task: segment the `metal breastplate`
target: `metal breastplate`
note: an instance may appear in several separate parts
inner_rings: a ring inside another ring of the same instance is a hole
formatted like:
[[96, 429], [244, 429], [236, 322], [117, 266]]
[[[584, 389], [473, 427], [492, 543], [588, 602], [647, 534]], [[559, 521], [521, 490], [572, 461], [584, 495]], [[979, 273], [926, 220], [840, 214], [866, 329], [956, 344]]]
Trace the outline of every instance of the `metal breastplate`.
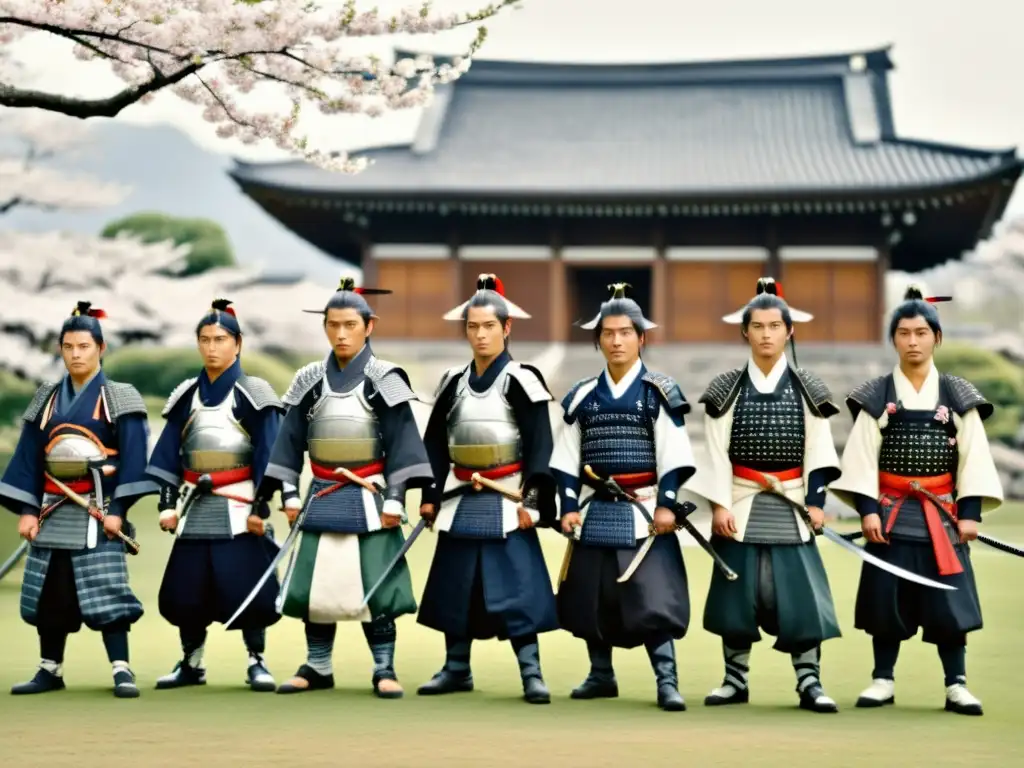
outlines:
[[730, 437], [729, 456], [731, 463], [760, 471], [784, 470], [803, 465], [805, 442], [803, 404], [786, 373], [773, 393], [760, 393], [749, 380], [744, 384], [735, 404]]
[[183, 431], [181, 453], [183, 467], [188, 470], [201, 473], [217, 472], [251, 466], [253, 454], [252, 440], [233, 415], [234, 398], [233, 391], [217, 406], [202, 406], [197, 390], [194, 396], [192, 413]]
[[521, 443], [519, 431], [512, 409], [505, 400], [503, 393], [508, 373], [504, 370], [485, 392], [477, 393], [468, 386], [468, 370], [457, 384], [454, 404], [447, 417], [449, 457], [455, 465], [471, 469], [487, 469], [517, 463], [521, 458]]
[[377, 417], [363, 395], [364, 383], [360, 383], [349, 393], [337, 393], [330, 391], [326, 379], [323, 382], [324, 393], [313, 407], [308, 432], [308, 450], [311, 461], [328, 466], [360, 466], [382, 459], [384, 454]]
[[48, 448], [45, 458], [46, 471], [57, 479], [70, 481], [90, 478], [89, 462], [105, 458], [105, 453], [94, 441], [83, 435], [70, 433], [57, 436]]

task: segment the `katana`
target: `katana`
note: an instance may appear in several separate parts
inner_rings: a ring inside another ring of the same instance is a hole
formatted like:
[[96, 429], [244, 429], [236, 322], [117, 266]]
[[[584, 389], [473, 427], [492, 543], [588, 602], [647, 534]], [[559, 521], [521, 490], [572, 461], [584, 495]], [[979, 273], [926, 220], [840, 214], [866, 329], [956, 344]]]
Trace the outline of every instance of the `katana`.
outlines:
[[506, 488], [498, 483], [475, 472], [471, 477], [472, 482], [500, 494], [511, 501], [518, 503], [522, 503], [522, 494], [516, 491]]
[[[673, 511], [677, 513], [675, 530], [686, 530], [711, 557], [718, 568], [729, 581], [734, 581], [739, 577], [718, 554], [704, 536], [686, 517], [697, 508], [692, 502], [687, 501], [682, 503], [675, 503]], [[625, 571], [616, 581], [623, 584], [634, 574], [651, 548], [658, 534], [652, 520], [648, 527], [648, 535]], [[635, 504], [640, 504], [640, 500], [625, 491], [613, 477], [602, 478], [595, 473], [590, 466], [586, 465], [583, 470], [592, 479], [603, 484], [608, 491], [618, 497], [627, 499]]]
[[0, 579], [3, 579], [15, 566], [18, 563], [28, 550], [30, 543], [26, 540], [19, 546], [9, 558], [0, 565]]
[[391, 560], [382, 574], [366, 594], [361, 604], [360, 609], [366, 607], [374, 594], [378, 590], [391, 574], [393, 570], [397, 565], [405, 556], [417, 538], [426, 526], [426, 521], [421, 519], [417, 524], [398, 552]]
[[788, 497], [784, 492], [778, 479], [771, 475], [762, 474], [763, 481], [758, 483], [764, 490], [770, 492], [784, 500], [798, 512], [809, 529], [816, 534], [822, 535], [846, 550], [851, 552], [863, 560], [883, 570], [903, 579], [927, 586], [948, 591], [957, 591], [956, 587], [930, 579], [886, 562], [853, 543], [847, 538], [824, 525], [819, 529], [815, 528], [811, 519], [810, 513], [806, 506]]
[[[932, 492], [922, 486], [917, 480], [910, 482], [911, 489], [923, 495], [933, 502], [945, 514], [947, 519], [958, 533], [957, 519], [953, 517], [946, 507], [946, 502]], [[979, 532], [976, 536], [978, 540], [996, 549], [1024, 558], [1024, 549], [1012, 544], [998, 540], [988, 535]]]
[[[249, 594], [242, 602], [228, 621], [223, 625], [227, 630], [233, 623], [255, 599], [264, 585], [275, 572], [281, 561], [287, 554], [296, 540], [309, 505], [307, 504], [297, 517], [288, 535], [269, 566]], [[283, 597], [283, 588], [279, 597]]]
[[334, 470], [334, 474], [339, 474], [343, 476], [350, 482], [361, 486], [371, 493], [379, 493], [380, 489], [377, 485], [359, 476], [350, 470], [344, 467], [338, 467]]
[[[102, 511], [96, 507], [84, 497], [79, 494], [62, 482], [48, 473], [44, 473], [44, 477], [52, 483], [66, 496], [72, 501], [87, 510], [88, 514], [101, 523], [105, 517]], [[129, 548], [134, 550], [134, 554], [138, 554], [141, 548], [138, 542], [119, 530], [116, 534], [125, 544]]]

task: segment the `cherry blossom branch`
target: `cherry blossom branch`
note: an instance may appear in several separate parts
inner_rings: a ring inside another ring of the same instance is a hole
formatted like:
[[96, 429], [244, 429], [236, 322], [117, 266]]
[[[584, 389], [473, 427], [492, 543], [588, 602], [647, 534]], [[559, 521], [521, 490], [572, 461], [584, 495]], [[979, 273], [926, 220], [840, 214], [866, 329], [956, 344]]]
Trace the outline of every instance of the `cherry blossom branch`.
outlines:
[[[147, 102], [163, 89], [197, 106], [222, 137], [237, 136], [246, 142], [269, 141], [324, 167], [352, 172], [366, 166], [339, 153], [309, 147], [306, 139], [296, 136], [299, 112], [308, 104], [325, 114], [362, 113], [371, 115], [428, 104], [436, 85], [453, 81], [465, 72], [488, 32], [480, 23], [517, 4], [521, 0], [495, 0], [477, 11], [463, 14], [436, 14], [428, 1], [387, 16], [375, 10], [358, 12], [355, 0], [347, 0], [340, 9], [327, 10], [304, 0], [0, 0], [0, 65], [12, 58], [5, 45], [26, 34], [45, 33], [70, 41], [77, 59], [106, 62], [126, 87], [105, 98], [86, 98], [18, 86], [13, 75], [0, 73], [0, 106], [41, 109], [77, 118], [114, 117], [130, 105]], [[438, 66], [430, 56], [402, 60], [387, 68], [371, 57], [348, 58], [344, 50], [349, 39], [398, 34], [429, 34], [477, 24], [477, 33], [466, 54]], [[260, 82], [283, 86], [292, 107], [287, 115], [243, 110], [234, 97], [249, 94]]]

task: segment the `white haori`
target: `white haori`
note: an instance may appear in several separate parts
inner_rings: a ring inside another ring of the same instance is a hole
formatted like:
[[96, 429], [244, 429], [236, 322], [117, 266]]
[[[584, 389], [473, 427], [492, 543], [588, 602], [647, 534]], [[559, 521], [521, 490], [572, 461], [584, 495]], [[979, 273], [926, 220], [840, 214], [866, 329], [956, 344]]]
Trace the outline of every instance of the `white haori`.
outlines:
[[[450, 531], [462, 495], [442, 501], [435, 525], [435, 531], [446, 532]], [[519, 504], [501, 495], [502, 515], [502, 529], [505, 536], [519, 528]], [[490, 481], [517, 493], [522, 491], [522, 473], [519, 472]], [[472, 486], [472, 481], [462, 481], [455, 476], [454, 469], [450, 469], [443, 491], [447, 492], [465, 486]], [[540, 518], [538, 510], [526, 508], [531, 519], [536, 526]], [[479, 492], [470, 488], [463, 494], [467, 496], [478, 493], [487, 494], [496, 494], [496, 492], [486, 488]]]
[[[732, 538], [742, 542], [755, 497], [764, 490], [758, 483], [734, 476], [729, 451], [735, 402], [719, 418], [713, 418], [705, 412], [705, 454], [696, 474], [683, 488], [685, 497], [697, 503], [696, 496], [704, 500], [698, 506], [698, 511], [710, 512], [713, 504], [729, 509], [733, 515], [737, 532]], [[805, 399], [800, 394], [804, 415], [804, 456], [802, 477], [780, 483], [785, 496], [803, 506], [807, 494], [818, 489], [809, 488], [810, 474], [817, 469], [839, 468], [840, 464], [828, 420], [812, 413]], [[774, 392], [779, 380], [789, 365], [784, 354], [767, 376], [750, 359], [747, 370], [752, 384], [760, 393]], [[810, 541], [812, 535], [799, 512], [794, 508], [793, 513], [802, 541]]]
[[[685, 425], [677, 426], [662, 404], [653, 428], [655, 445], [656, 473], [659, 481], [672, 471], [696, 466], [692, 445]], [[578, 421], [568, 424], [560, 418], [555, 430], [552, 457], [549, 464], [552, 469], [583, 479], [579, 500], [580, 506], [595, 493], [586, 483], [592, 481], [585, 477], [581, 455], [581, 431]], [[607, 369], [602, 374], [614, 398], [621, 399], [643, 369], [639, 359], [617, 384], [612, 381]], [[639, 499], [652, 518], [657, 505], [658, 484], [651, 487], [625, 490]], [[580, 387], [569, 406], [569, 414], [573, 415], [582, 401], [597, 386], [600, 379], [596, 379]], [[650, 524], [634, 504], [633, 509], [635, 531], [637, 540], [647, 538]], [[674, 502], [689, 498], [678, 489], [671, 489], [667, 494]], [[586, 509], [581, 510], [581, 519], [585, 519]], [[558, 515], [560, 520], [562, 512], [559, 504]]]
[[[958, 459], [955, 485], [958, 498], [982, 497], [982, 515], [997, 508], [1003, 503], [1004, 494], [982, 419], [973, 407], [963, 415], [951, 413], [957, 435]], [[882, 431], [888, 424], [889, 414], [885, 409], [877, 420], [862, 409], [858, 414], [844, 449], [841, 466], [842, 476], [830, 486], [830, 491], [842, 502], [855, 509], [854, 493], [878, 500], [880, 494], [878, 461], [882, 442]], [[893, 372], [894, 387], [897, 400], [908, 410], [938, 410], [940, 383], [938, 371], [933, 362], [920, 390], [916, 389], [897, 364]]]
[[[247, 519], [253, 512], [253, 504], [230, 498], [226, 498], [227, 503], [230, 528], [233, 537], [247, 532]], [[213, 489], [210, 495], [225, 497], [229, 495], [251, 500], [255, 493], [255, 486], [251, 479]], [[185, 526], [185, 516], [181, 516], [186, 502], [194, 492], [196, 485], [188, 481], [183, 481], [184, 490], [179, 496], [175, 511], [178, 521], [175, 532], [179, 537]]]

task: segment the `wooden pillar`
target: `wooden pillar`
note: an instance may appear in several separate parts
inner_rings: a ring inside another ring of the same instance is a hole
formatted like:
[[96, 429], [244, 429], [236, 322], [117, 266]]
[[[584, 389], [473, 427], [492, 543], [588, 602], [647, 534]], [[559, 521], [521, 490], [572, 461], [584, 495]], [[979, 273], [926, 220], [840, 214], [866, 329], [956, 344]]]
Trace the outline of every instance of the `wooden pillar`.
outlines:
[[655, 250], [655, 257], [651, 267], [651, 320], [659, 326], [653, 333], [654, 342], [667, 343], [673, 341], [670, 330], [671, 326], [669, 315], [668, 286], [669, 281], [668, 266], [663, 245]]
[[566, 267], [562, 255], [563, 235], [556, 221], [552, 227], [549, 240], [551, 251], [549, 275], [550, 285], [549, 310], [549, 328], [548, 337], [551, 342], [562, 343], [567, 342], [570, 337], [569, 299]]
[[765, 245], [768, 251], [767, 259], [765, 267], [767, 272], [766, 277], [772, 277], [776, 280], [781, 282], [784, 278], [780, 255], [780, 241], [777, 222], [773, 219], [769, 224], [766, 234]]
[[886, 337], [887, 327], [885, 315], [886, 311], [886, 280], [891, 261], [890, 248], [887, 242], [877, 248], [876, 275], [876, 289], [875, 293], [876, 303], [876, 316], [879, 320], [879, 338], [884, 343], [889, 342]]
[[361, 259], [360, 263], [362, 272], [362, 278], [361, 285], [367, 287], [377, 287], [378, 273], [377, 264], [373, 256], [373, 245], [368, 236], [364, 235], [361, 239]]
[[[457, 224], [453, 222], [449, 234], [449, 241], [450, 253], [449, 257], [450, 273], [449, 284], [450, 298], [449, 307], [457, 306], [468, 297], [462, 297], [462, 278], [465, 265], [460, 257], [461, 237]], [[448, 323], [452, 327], [448, 337], [442, 340], [465, 338], [462, 325], [458, 323]]]

